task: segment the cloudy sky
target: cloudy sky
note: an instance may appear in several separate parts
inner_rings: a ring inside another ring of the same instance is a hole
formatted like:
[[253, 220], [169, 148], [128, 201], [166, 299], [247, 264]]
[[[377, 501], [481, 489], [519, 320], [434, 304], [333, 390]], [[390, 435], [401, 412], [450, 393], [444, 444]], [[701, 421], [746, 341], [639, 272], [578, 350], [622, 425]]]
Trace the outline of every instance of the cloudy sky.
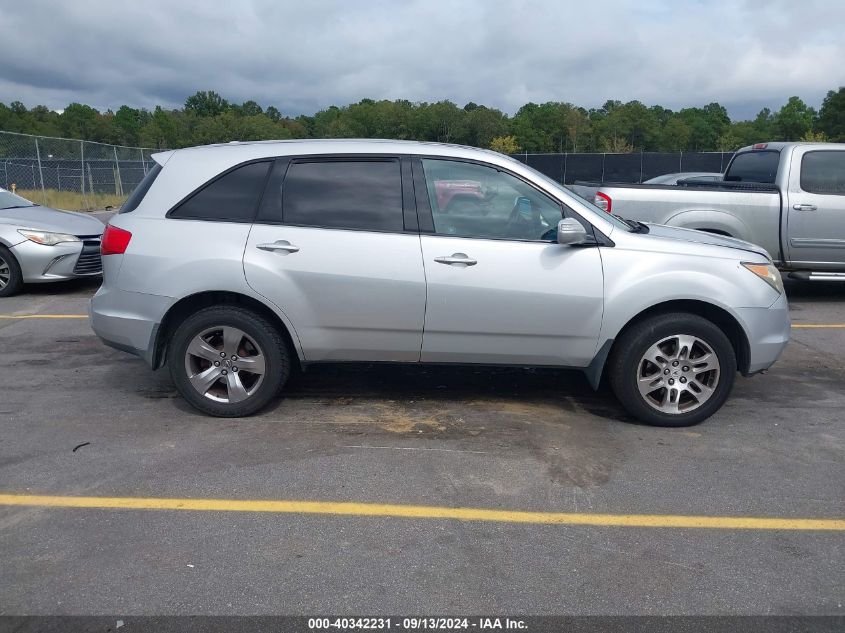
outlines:
[[817, 108], [827, 91], [845, 83], [845, 0], [324, 0], [137, 0], [130, 2], [106, 0], [40, 1], [0, 0], [0, 102], [22, 101], [28, 106], [43, 104], [58, 110], [74, 100], [105, 109], [122, 105], [179, 107], [196, 90], [215, 90], [231, 101], [252, 99], [294, 115], [370, 97], [419, 101], [453, 100], [460, 105], [472, 100], [512, 113], [525, 102], [567, 101], [587, 107], [599, 106], [608, 99], [633, 100], [675, 108], [720, 101], [735, 118], [752, 117], [762, 106], [778, 107], [795, 93]]

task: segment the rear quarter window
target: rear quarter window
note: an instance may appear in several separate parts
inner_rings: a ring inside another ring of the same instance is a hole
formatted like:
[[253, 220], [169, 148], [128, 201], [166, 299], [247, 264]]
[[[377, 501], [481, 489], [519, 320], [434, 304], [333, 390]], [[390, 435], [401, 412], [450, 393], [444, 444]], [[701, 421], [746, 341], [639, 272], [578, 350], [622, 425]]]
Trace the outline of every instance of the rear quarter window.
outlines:
[[837, 151], [821, 150], [808, 152], [802, 158], [800, 186], [802, 190], [812, 193], [832, 195], [845, 195], [845, 151]]
[[132, 212], [137, 208], [146, 195], [162, 169], [161, 164], [155, 163], [153, 167], [149, 170], [139, 184], [130, 194], [127, 199], [117, 212], [121, 214]]
[[176, 206], [167, 217], [182, 219], [199, 219], [215, 221], [244, 222], [252, 222], [255, 217], [271, 162], [261, 161], [239, 166], [216, 177]]

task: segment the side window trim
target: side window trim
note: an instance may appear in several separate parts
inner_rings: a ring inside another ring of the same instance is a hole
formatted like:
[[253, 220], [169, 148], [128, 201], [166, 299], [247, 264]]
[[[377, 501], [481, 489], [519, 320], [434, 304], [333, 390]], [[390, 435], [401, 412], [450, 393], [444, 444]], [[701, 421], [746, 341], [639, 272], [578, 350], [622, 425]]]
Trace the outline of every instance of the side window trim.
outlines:
[[560, 209], [562, 218], [569, 214], [575, 215], [590, 230], [595, 228], [564, 203], [550, 195], [522, 176], [500, 166], [473, 159], [428, 155], [415, 155], [413, 159], [413, 167], [414, 187], [421, 233], [436, 235], [440, 237], [452, 237], [462, 239], [471, 239], [548, 244], [548, 240], [510, 238], [504, 237], [488, 237], [453, 235], [435, 233], [433, 214], [422, 162], [423, 159], [465, 163], [492, 169], [510, 176], [519, 180], [556, 204]]
[[291, 161], [289, 157], [275, 158], [273, 165], [269, 171], [267, 182], [263, 191], [254, 223], [277, 225], [282, 224], [281, 192], [286, 174]]
[[[805, 161], [808, 156], [815, 154], [827, 153], [840, 154], [845, 159], [845, 154], [845, 150], [831, 149], [813, 149], [802, 152], [799, 171], [798, 187], [802, 192], [814, 195], [829, 196], [845, 196], [845, 191], [841, 192], [827, 192], [819, 191], [807, 188], [804, 184], [804, 173]], [[842, 175], [843, 182], [845, 182], [845, 174]], [[845, 160], [843, 160], [843, 164], [845, 165]]]
[[[164, 216], [168, 219], [175, 219], [187, 221], [196, 221], [249, 224], [254, 223], [263, 197], [267, 187], [269, 178], [273, 170], [272, 167], [273, 160], [272, 156], [245, 161], [229, 168], [206, 181], [172, 206]], [[182, 205], [219, 180], [236, 170], [245, 166], [258, 163], [268, 163], [268, 168], [267, 173], [264, 178], [264, 183], [257, 199], [252, 215], [249, 219], [229, 219], [210, 217], [172, 217]]]
[[419, 230], [422, 233], [435, 233], [432, 210], [426, 184], [422, 163], [422, 157], [416, 155], [412, 160], [412, 169], [414, 190]]
[[[410, 164], [408, 155], [390, 154], [343, 154], [334, 153], [332, 154], [315, 154], [293, 155], [276, 158], [274, 167], [270, 171], [270, 176], [254, 223], [261, 224], [344, 231], [356, 231], [399, 234], [407, 233], [418, 234], [418, 223], [416, 215], [416, 202], [413, 195]], [[403, 231], [367, 228], [324, 226], [313, 224], [298, 224], [286, 222], [284, 216], [284, 188], [290, 166], [294, 164], [325, 162], [384, 162], [391, 161], [399, 163], [403, 222]], [[271, 206], [278, 202], [279, 213], [273, 211]], [[277, 199], [276, 195], [275, 182], [279, 182]], [[277, 215], [279, 219], [271, 219]], [[272, 195], [266, 195], [272, 190]]]

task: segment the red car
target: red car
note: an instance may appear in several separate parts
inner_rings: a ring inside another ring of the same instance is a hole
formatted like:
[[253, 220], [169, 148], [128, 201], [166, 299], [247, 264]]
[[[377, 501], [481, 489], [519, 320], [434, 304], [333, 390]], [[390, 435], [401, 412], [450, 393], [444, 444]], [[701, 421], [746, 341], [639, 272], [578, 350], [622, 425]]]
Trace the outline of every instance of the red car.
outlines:
[[440, 211], [449, 213], [473, 209], [478, 209], [485, 199], [480, 182], [471, 180], [437, 180], [434, 184], [436, 198]]

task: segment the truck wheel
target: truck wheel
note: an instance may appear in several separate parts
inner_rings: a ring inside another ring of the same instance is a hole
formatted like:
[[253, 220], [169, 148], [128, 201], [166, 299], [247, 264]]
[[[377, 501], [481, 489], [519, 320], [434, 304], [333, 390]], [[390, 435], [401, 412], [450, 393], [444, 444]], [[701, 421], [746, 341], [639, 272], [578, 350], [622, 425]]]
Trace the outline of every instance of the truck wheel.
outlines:
[[193, 406], [203, 412], [217, 417], [239, 417], [251, 415], [266, 406], [287, 380], [290, 368], [290, 352], [277, 327], [253, 311], [233, 306], [203, 308], [185, 320], [174, 333], [168, 345], [168, 363], [172, 378], [181, 395]]
[[23, 286], [23, 279], [21, 269], [14, 255], [4, 246], [0, 245], [0, 297], [10, 296], [20, 291]]
[[628, 329], [615, 343], [608, 368], [611, 387], [626, 410], [638, 419], [650, 425], [668, 427], [683, 427], [700, 423], [718, 410], [725, 402], [733, 385], [737, 368], [735, 352], [726, 334], [712, 322], [690, 313], [670, 313], [647, 318]]

